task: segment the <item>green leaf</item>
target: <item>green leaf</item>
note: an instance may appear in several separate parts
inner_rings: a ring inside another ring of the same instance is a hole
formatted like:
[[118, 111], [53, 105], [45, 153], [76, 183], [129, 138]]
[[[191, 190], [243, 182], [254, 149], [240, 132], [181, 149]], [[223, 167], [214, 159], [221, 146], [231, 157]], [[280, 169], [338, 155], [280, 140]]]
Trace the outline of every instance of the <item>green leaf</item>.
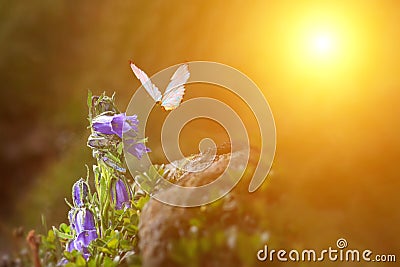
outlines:
[[121, 164], [121, 160], [110, 152], [108, 150], [106, 153], [107, 157], [108, 157], [113, 161], [116, 163]]
[[117, 266], [117, 263], [116, 263], [111, 259], [107, 257], [105, 257], [103, 262], [103, 266], [106, 267], [113, 267]]
[[97, 267], [96, 260], [97, 259], [92, 258], [91, 257], [87, 263], [88, 267]]
[[61, 223], [59, 227], [59, 230], [64, 233], [70, 233], [70, 226], [64, 223]]
[[84, 267], [86, 266], [86, 262], [82, 255], [78, 255], [75, 262], [78, 267]]
[[53, 243], [55, 241], [55, 237], [56, 238], [53, 230], [49, 230], [48, 232], [47, 239], [48, 242]]
[[106, 253], [110, 255], [114, 255], [113, 254], [108, 248], [100, 247], [97, 249], [102, 252]]
[[121, 240], [120, 241], [120, 246], [122, 250], [127, 251], [131, 251], [133, 248], [132, 242], [128, 241], [130, 240], [123, 239]]
[[126, 225], [130, 224], [131, 222], [130, 218], [123, 218], [123, 224]]
[[120, 156], [122, 154], [123, 150], [123, 142], [120, 142], [117, 147], [117, 152]]
[[[63, 239], [72, 239], [73, 237], [73, 235], [65, 233], [65, 232], [60, 231], [54, 227], [53, 226], [53, 230], [56, 236]], [[61, 229], [61, 226], [60, 227]], [[69, 227], [68, 228], [69, 230]]]
[[91, 90], [88, 90], [87, 104], [90, 112], [91, 109], [92, 107], [92, 95], [93, 95]]
[[129, 231], [131, 233], [136, 233], [138, 230], [138, 226], [136, 225], [131, 225], [133, 224], [129, 225], [126, 227], [127, 231]]
[[146, 194], [146, 195], [142, 197], [135, 203], [135, 207], [139, 210], [143, 210], [142, 209], [147, 202], [149, 201], [150, 197], [150, 196]]
[[63, 253], [64, 257], [69, 261], [73, 260], [74, 257], [71, 252], [65, 250]]
[[118, 239], [114, 238], [110, 240], [107, 244], [107, 246], [111, 249], [117, 249], [119, 243]]
[[100, 199], [100, 203], [103, 204], [105, 203], [106, 198], [108, 194], [107, 193], [107, 188], [106, 181], [105, 177], [101, 177], [100, 182], [100, 186], [99, 190], [100, 189], [99, 193]]

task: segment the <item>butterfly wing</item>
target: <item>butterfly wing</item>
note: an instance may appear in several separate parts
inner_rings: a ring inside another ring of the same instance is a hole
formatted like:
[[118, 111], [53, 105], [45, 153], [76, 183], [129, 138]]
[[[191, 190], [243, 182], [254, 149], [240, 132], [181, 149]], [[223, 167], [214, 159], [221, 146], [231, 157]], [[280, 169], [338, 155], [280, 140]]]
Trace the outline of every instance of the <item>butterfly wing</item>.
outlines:
[[153, 84], [147, 74], [140, 69], [132, 62], [130, 62], [130, 66], [133, 72], [138, 79], [139, 79], [143, 86], [150, 95], [156, 102], [161, 101], [162, 97], [162, 96], [160, 92], [157, 87]]
[[187, 64], [183, 64], [177, 69], [171, 78], [171, 80], [166, 89], [163, 98], [162, 96], [161, 104], [165, 109], [166, 110], [170, 110], [174, 109], [179, 106], [183, 98], [183, 97], [185, 90], [184, 84], [186, 83], [190, 76], [190, 73], [189, 73]]

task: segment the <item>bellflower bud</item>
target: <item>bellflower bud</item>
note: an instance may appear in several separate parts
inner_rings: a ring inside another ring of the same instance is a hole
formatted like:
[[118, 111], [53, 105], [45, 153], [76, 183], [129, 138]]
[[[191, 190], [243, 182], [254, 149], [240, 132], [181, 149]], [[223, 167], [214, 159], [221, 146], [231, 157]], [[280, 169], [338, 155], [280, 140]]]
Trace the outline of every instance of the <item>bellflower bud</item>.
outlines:
[[[113, 189], [111, 191], [111, 196], [114, 203], [115, 201], [115, 208], [118, 210], [122, 209], [124, 206], [125, 205], [128, 207], [130, 207], [130, 201], [131, 199], [129, 191], [127, 189], [125, 184], [123, 180], [119, 179], [118, 179], [115, 184]], [[115, 195], [114, 197], [114, 193], [115, 191]]]
[[88, 210], [83, 208], [84, 209], [79, 209], [76, 213], [73, 221], [75, 226], [75, 229], [78, 235], [82, 232], [86, 230], [95, 230], [95, 223], [93, 214]]
[[84, 202], [87, 196], [88, 196], [89, 188], [88, 184], [81, 178], [74, 184], [72, 189], [73, 199], [74, 204], [78, 207], [82, 207], [84, 206]]

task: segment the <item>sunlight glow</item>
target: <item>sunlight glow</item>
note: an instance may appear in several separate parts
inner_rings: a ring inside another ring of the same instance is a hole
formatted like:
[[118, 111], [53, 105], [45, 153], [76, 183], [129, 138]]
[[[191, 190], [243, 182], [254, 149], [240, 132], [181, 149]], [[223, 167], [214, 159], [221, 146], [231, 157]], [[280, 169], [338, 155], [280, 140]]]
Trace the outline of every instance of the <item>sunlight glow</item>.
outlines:
[[322, 55], [323, 54], [329, 54], [334, 48], [334, 41], [331, 35], [327, 34], [319, 34], [314, 37], [312, 41], [312, 47], [315, 51], [317, 53]]
[[293, 73], [305, 77], [319, 77], [328, 81], [334, 76], [341, 75], [348, 75], [356, 66], [358, 60], [355, 58], [360, 51], [357, 47], [355, 40], [359, 41], [360, 37], [353, 28], [351, 24], [344, 20], [339, 16], [335, 15], [323, 17], [319, 13], [319, 16], [296, 17], [297, 22], [287, 33], [287, 42], [288, 46], [284, 48], [288, 54], [288, 63], [293, 69]]
[[[346, 8], [339, 5], [318, 2], [314, 4], [299, 4], [294, 7], [290, 5], [275, 9], [276, 17], [285, 17], [274, 25], [272, 18], [266, 18], [260, 22], [260, 26], [266, 29], [263, 39], [257, 44], [263, 58], [260, 62], [260, 69], [266, 61], [275, 60], [275, 64], [282, 72], [289, 83], [296, 81], [308, 82], [314, 84], [322, 84], [326, 87], [336, 84], [338, 80], [351, 83], [357, 75], [368, 68], [372, 68], [370, 64], [371, 60], [370, 54], [381, 40], [370, 32], [376, 28], [372, 21], [364, 19], [356, 9]], [[258, 34], [255, 30], [249, 37]]]

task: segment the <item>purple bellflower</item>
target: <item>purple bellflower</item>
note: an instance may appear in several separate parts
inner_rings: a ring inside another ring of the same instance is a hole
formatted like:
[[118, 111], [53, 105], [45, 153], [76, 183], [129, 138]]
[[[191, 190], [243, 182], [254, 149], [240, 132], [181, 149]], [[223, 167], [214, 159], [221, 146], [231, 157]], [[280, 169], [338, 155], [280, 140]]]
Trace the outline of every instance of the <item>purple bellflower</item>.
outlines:
[[133, 130], [134, 132], [138, 132], [138, 122], [137, 115], [130, 116], [126, 116], [124, 112], [113, 116], [103, 115], [97, 117], [92, 121], [93, 129], [98, 132], [104, 134], [109, 134], [107, 135], [115, 134], [122, 138], [123, 133]]
[[67, 251], [72, 252], [70, 251], [76, 250], [80, 251], [86, 260], [90, 256], [89, 252], [87, 248], [92, 241], [98, 237], [93, 214], [88, 210], [84, 208], [75, 208], [69, 211], [68, 216], [72, 227], [76, 232], [76, 237], [67, 244]]
[[87, 183], [81, 178], [73, 185], [72, 192], [73, 201], [76, 207], [83, 207], [84, 205], [84, 201], [88, 195], [89, 189], [89, 187]]
[[122, 209], [125, 206], [130, 207], [130, 199], [131, 201], [130, 193], [127, 188], [123, 180], [119, 179], [115, 182], [115, 186], [111, 191], [111, 197], [113, 202], [115, 202], [115, 209], [118, 210]]
[[87, 260], [90, 255], [88, 248], [89, 244], [98, 237], [97, 232], [96, 230], [86, 230], [84, 231], [83, 231], [79, 234], [78, 235], [74, 241], [74, 243], [75, 249], [81, 252], [82, 252], [83, 257]]
[[79, 234], [86, 230], [94, 230], [96, 229], [95, 224], [94, 217], [92, 213], [89, 210], [85, 209], [77, 209], [79, 210], [75, 213], [74, 220], [73, 221], [75, 225], [75, 229], [78, 235]]
[[143, 144], [145, 143], [135, 143], [133, 144], [127, 148], [127, 151], [134, 156], [140, 160], [145, 153], [151, 152], [152, 151]]
[[143, 154], [150, 152], [150, 149], [145, 146], [143, 142], [138, 142], [137, 138], [138, 126], [139, 122], [136, 115], [130, 116], [126, 116], [125, 113], [122, 113], [111, 116], [107, 115], [101, 115], [93, 119], [92, 123], [93, 129], [97, 132], [102, 134], [111, 135], [115, 134], [121, 138], [125, 135], [125, 143], [127, 147], [127, 151], [138, 159], [142, 158]]
[[[88, 250], [88, 246], [90, 245], [91, 241], [95, 240], [98, 236], [96, 230], [85, 230], [78, 234], [76, 238], [68, 242], [67, 246], [66, 247], [68, 252], [72, 252], [73, 250], [77, 250], [81, 252], [86, 261], [89, 258], [90, 254]], [[64, 261], [65, 264], [68, 261]]]

